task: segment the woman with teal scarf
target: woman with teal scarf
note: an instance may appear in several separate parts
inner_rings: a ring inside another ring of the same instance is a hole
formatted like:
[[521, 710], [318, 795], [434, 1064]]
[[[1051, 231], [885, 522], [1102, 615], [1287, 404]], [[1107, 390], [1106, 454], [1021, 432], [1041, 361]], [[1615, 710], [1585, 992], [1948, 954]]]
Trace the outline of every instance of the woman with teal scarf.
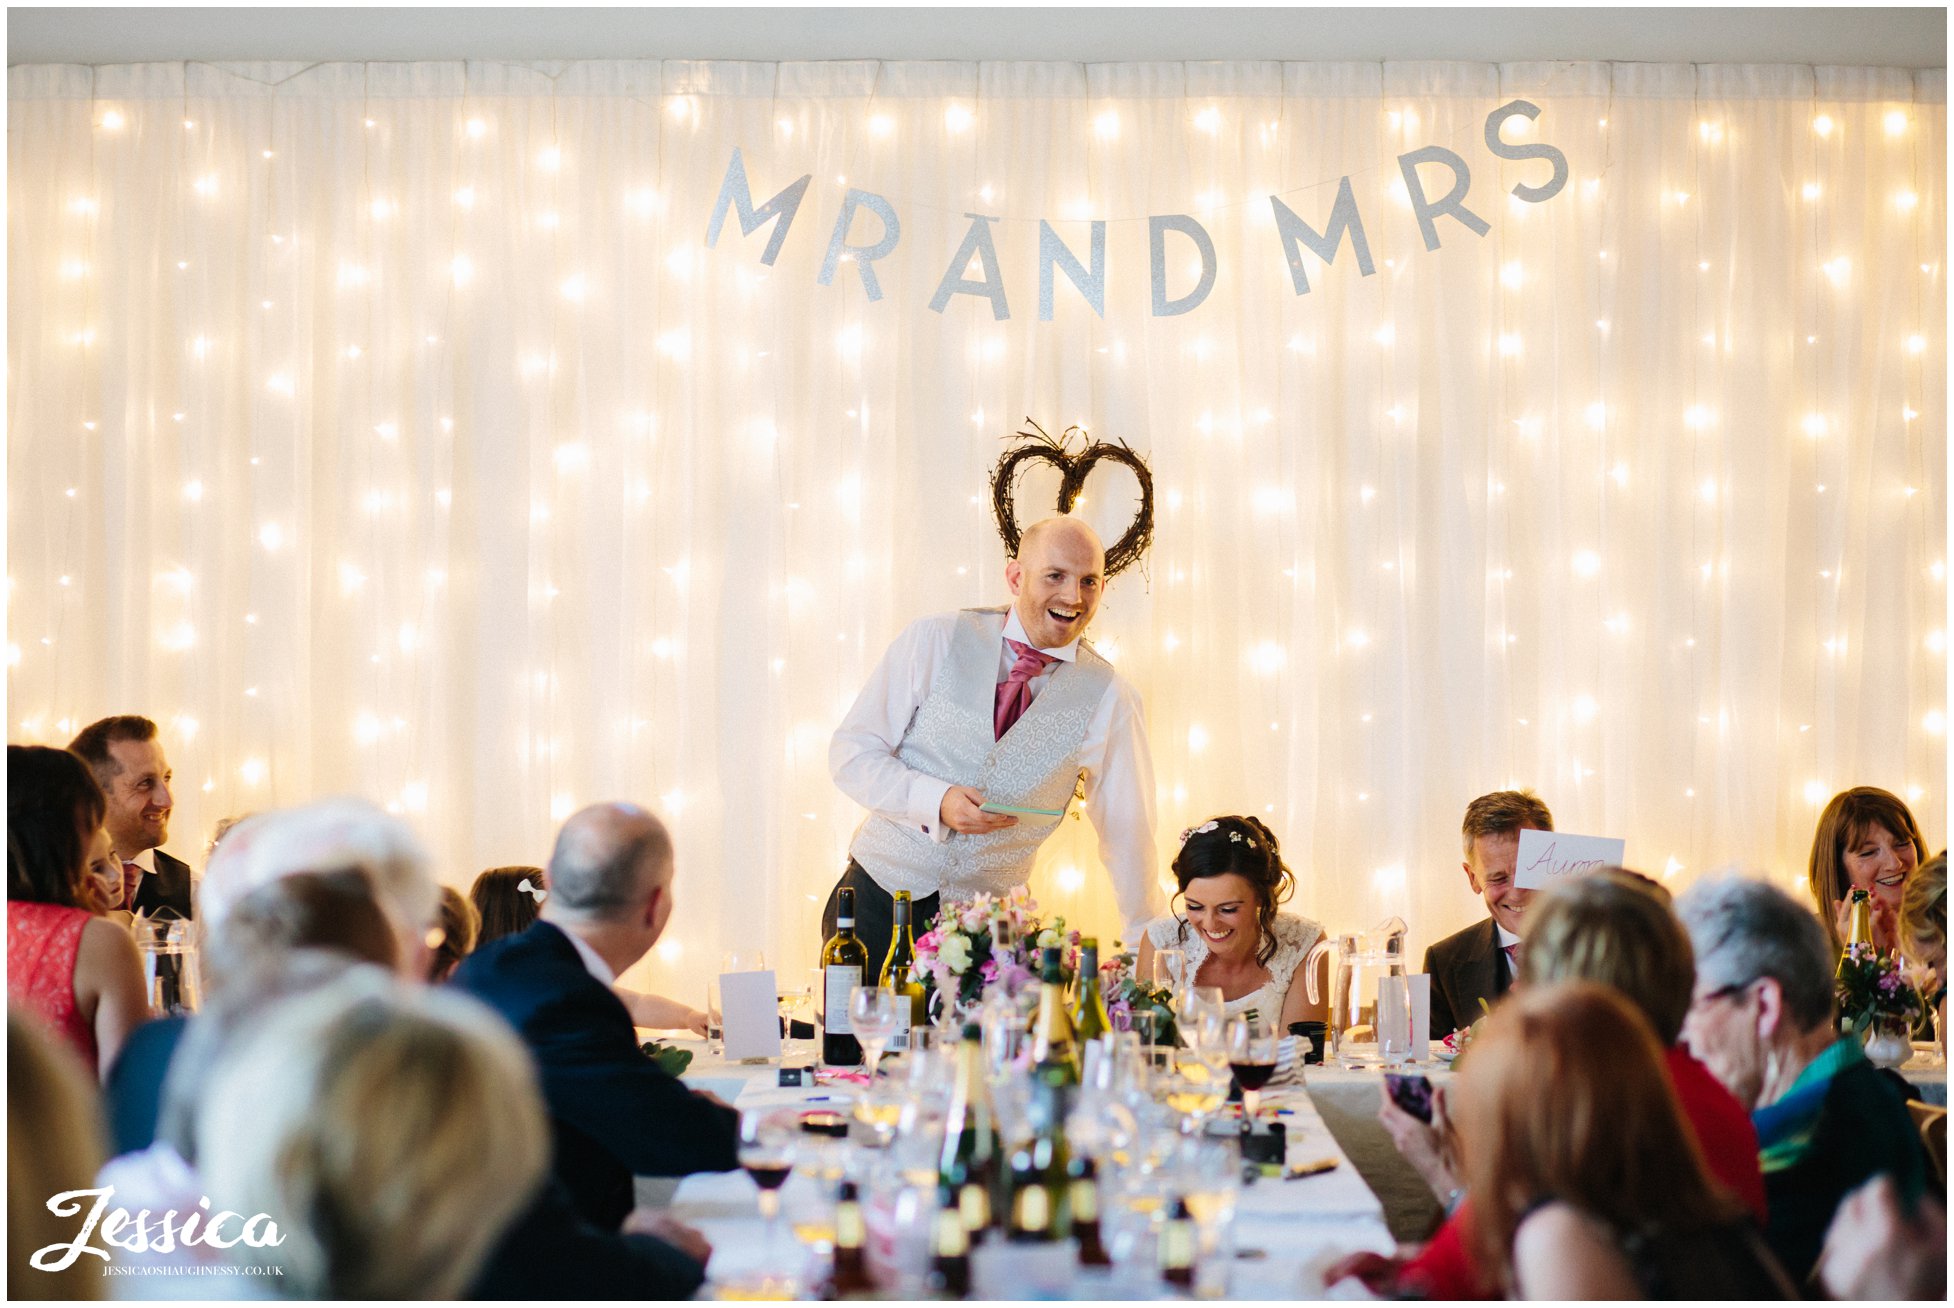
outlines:
[[1676, 904], [1696, 951], [1696, 983], [1683, 1037], [1689, 1048], [1751, 1112], [1757, 1132], [1768, 1207], [1767, 1241], [1793, 1280], [1803, 1283], [1819, 1257], [1826, 1230], [1844, 1197], [1874, 1175], [1890, 1173], [1907, 1205], [1923, 1192], [1924, 1153], [1901, 1096], [1866, 1058], [1858, 1040], [1837, 1038], [1833, 1024], [1833, 951], [1822, 924], [1805, 907], [1765, 882], [1732, 877], [1697, 883]]

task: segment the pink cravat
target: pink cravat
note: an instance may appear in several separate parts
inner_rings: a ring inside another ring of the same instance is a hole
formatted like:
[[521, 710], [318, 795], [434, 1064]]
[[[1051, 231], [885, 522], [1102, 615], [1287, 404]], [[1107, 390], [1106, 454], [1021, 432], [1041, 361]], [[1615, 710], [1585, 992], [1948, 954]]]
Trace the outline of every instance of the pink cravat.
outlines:
[[1020, 642], [1006, 638], [1006, 642], [1016, 654], [1016, 659], [1006, 679], [997, 685], [994, 715], [995, 738], [1001, 738], [1028, 708], [1032, 700], [1029, 682], [1056, 659]]
[[123, 870], [123, 897], [122, 908], [133, 911], [135, 907], [135, 901], [144, 873], [140, 865], [125, 860], [122, 866]]
[[1520, 945], [1516, 944], [1503, 947], [1509, 967], [1509, 976], [1517, 978], [1518, 969], [1517, 951]]

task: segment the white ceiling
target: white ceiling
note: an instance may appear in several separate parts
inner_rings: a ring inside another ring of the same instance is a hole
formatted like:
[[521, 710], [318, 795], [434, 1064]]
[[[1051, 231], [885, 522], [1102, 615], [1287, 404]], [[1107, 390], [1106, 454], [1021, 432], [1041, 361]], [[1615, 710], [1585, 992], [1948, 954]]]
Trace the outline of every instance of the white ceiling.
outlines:
[[1803, 63], [1914, 67], [1946, 66], [1945, 7], [1708, 9], [1396, 8], [1373, 5], [1361, 8], [676, 8], [10, 8], [7, 15], [8, 63], [110, 63], [154, 61], [685, 58], [774, 61], [860, 58], [1060, 61], [1450, 59], [1494, 62], [1569, 59], [1721, 63]]

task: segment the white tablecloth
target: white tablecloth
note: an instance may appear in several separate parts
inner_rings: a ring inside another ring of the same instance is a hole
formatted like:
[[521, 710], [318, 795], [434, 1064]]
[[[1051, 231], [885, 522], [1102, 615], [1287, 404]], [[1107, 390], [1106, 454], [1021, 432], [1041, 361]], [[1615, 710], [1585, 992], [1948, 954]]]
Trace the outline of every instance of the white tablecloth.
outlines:
[[[1264, 1180], [1243, 1189], [1237, 1198], [1234, 1242], [1238, 1251], [1260, 1250], [1262, 1256], [1238, 1257], [1230, 1268], [1229, 1295], [1235, 1298], [1322, 1297], [1322, 1270], [1344, 1254], [1365, 1249], [1386, 1253], [1395, 1248], [1379, 1202], [1320, 1117], [1306, 1092], [1289, 1091], [1264, 1097], [1268, 1108], [1283, 1107], [1292, 1164], [1333, 1156], [1340, 1164], [1335, 1170], [1294, 1181]], [[670, 1203], [675, 1216], [699, 1228], [715, 1246], [708, 1276], [719, 1282], [771, 1269], [800, 1254], [786, 1238], [769, 1246], [757, 1209], [756, 1186], [742, 1173], [694, 1175], [679, 1183]], [[744, 1110], [830, 1099], [843, 1109], [854, 1088], [845, 1084], [806, 1089], [777, 1087], [776, 1065], [731, 1065], [705, 1054], [699, 1042], [683, 1042], [696, 1056], [684, 1079], [697, 1088], [712, 1090]], [[792, 1212], [792, 1188], [812, 1184], [797, 1174], [783, 1196]], [[1356, 1283], [1345, 1282], [1340, 1293], [1348, 1293]]]

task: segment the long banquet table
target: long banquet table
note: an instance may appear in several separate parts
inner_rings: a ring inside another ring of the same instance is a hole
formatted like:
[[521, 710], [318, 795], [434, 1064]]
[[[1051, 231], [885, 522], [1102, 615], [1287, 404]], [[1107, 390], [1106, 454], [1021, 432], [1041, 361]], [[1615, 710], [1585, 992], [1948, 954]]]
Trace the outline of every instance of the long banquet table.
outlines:
[[[1237, 1253], [1229, 1268], [1226, 1291], [1231, 1298], [1324, 1297], [1322, 1273], [1336, 1259], [1361, 1249], [1387, 1253], [1395, 1247], [1382, 1205], [1317, 1111], [1308, 1092], [1294, 1087], [1265, 1096], [1265, 1112], [1283, 1108], [1292, 1165], [1333, 1157], [1338, 1165], [1331, 1171], [1292, 1181], [1264, 1179], [1242, 1189], [1235, 1204], [1234, 1243]], [[701, 1230], [715, 1247], [707, 1272], [712, 1283], [724, 1284], [791, 1270], [778, 1264], [801, 1255], [781, 1241], [769, 1242], [757, 1209], [756, 1186], [741, 1172], [687, 1176], [669, 1195], [672, 1214]], [[713, 1091], [744, 1111], [826, 1101], [839, 1108], [853, 1088], [841, 1083], [805, 1089], [777, 1086], [777, 1063], [741, 1065], [709, 1054], [701, 1041], [681, 1041], [695, 1056], [683, 1079], [695, 1088]], [[656, 1201], [666, 1186], [640, 1179], [641, 1200]], [[1350, 1294], [1356, 1282], [1344, 1282], [1336, 1297]], [[803, 1177], [795, 1176], [788, 1186], [803, 1185]]]
[[[1326, 1176], [1292, 1184], [1289, 1188], [1346, 1196], [1354, 1182], [1370, 1202], [1363, 1212], [1381, 1219], [1390, 1236], [1401, 1242], [1426, 1239], [1439, 1221], [1440, 1204], [1420, 1176], [1399, 1154], [1376, 1117], [1382, 1094], [1382, 1073], [1374, 1064], [1357, 1070], [1312, 1065], [1307, 1072], [1307, 1093], [1302, 1102], [1286, 1102], [1308, 1125], [1290, 1125], [1295, 1150], [1308, 1150], [1310, 1141], [1326, 1134], [1343, 1166]], [[695, 1054], [685, 1080], [744, 1107], [797, 1104], [815, 1096], [835, 1096], [846, 1092], [832, 1087], [802, 1091], [776, 1089], [775, 1065], [738, 1065], [708, 1054], [704, 1040], [677, 1041]], [[734, 1211], [753, 1218], [752, 1186], [739, 1173], [721, 1177], [695, 1178], [679, 1194], [686, 1206], [719, 1203], [729, 1215], [703, 1218], [709, 1223], [728, 1220]], [[1923, 1049], [1900, 1072], [1930, 1104], [1947, 1106], [1947, 1072]], [[663, 1203], [673, 1200], [673, 1183], [640, 1180], [640, 1193], [648, 1202]], [[1416, 1069], [1444, 1085], [1452, 1074], [1438, 1064], [1420, 1064]], [[1291, 1154], [1298, 1159], [1328, 1155], [1330, 1148]], [[708, 1180], [718, 1183], [719, 1199], [712, 1200]], [[1387, 1247], [1359, 1242], [1349, 1248]], [[1250, 1215], [1245, 1204], [1240, 1218]]]

